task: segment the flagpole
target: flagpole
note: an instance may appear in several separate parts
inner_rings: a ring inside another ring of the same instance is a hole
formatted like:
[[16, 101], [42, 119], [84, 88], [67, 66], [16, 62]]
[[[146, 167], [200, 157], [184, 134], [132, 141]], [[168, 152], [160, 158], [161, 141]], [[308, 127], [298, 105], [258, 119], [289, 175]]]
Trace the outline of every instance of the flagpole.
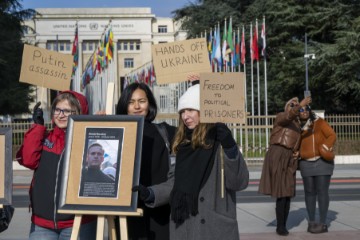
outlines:
[[[258, 101], [258, 114], [259, 118], [258, 120], [258, 124], [260, 124], [261, 108], [261, 100], [260, 83], [260, 76], [259, 69], [260, 71], [259, 63], [259, 59], [257, 59], [257, 83]], [[259, 128], [259, 148], [261, 154], [261, 131]], [[256, 27], [255, 25], [256, 36], [259, 36], [258, 35], [258, 19], [256, 19]], [[255, 40], [259, 40], [258, 39], [258, 37], [257, 38], [257, 39]], [[258, 41], [256, 43], [257, 45], [258, 43]], [[256, 46], [258, 49], [258, 45]]]
[[268, 126], [268, 105], [267, 86], [267, 68], [266, 49], [266, 30], [265, 19], [265, 15], [264, 17], [263, 15], [262, 37], [263, 35], [263, 48], [264, 64], [264, 85], [265, 103], [265, 111], [266, 129], [266, 149], [268, 148], [269, 144], [269, 130], [267, 126]]
[[254, 84], [253, 67], [254, 54], [253, 49], [253, 35], [252, 30], [253, 32], [252, 25], [252, 21], [250, 24], [250, 42], [251, 60], [251, 102], [252, 114], [251, 112], [252, 120], [252, 126], [253, 124], [252, 133], [252, 140], [253, 152], [255, 149], [254, 150], [255, 143], [255, 139], [254, 122]]

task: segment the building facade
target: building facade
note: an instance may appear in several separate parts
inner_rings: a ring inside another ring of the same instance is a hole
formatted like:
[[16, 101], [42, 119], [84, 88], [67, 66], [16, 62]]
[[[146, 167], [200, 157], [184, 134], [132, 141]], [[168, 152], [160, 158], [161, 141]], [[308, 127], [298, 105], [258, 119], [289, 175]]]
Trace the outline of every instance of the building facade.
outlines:
[[[114, 94], [113, 101], [115, 104], [120, 95], [123, 80], [127, 74], [152, 60], [151, 51], [151, 45], [156, 44], [184, 40], [186, 39], [186, 32], [180, 30], [180, 24], [175, 22], [170, 18], [157, 17], [151, 13], [151, 8], [43, 8], [39, 9], [35, 9], [38, 13], [32, 20], [24, 23], [34, 29], [25, 34], [24, 41], [29, 44], [35, 45], [39, 47], [68, 54], [71, 54], [75, 33], [76, 26], [78, 27], [79, 57], [78, 70], [71, 87], [75, 91], [83, 92], [94, 105], [89, 107], [93, 113], [104, 108], [106, 99], [106, 92], [107, 86], [110, 82], [114, 84]], [[101, 38], [105, 32], [110, 26], [113, 32], [114, 48], [114, 55], [111, 70], [106, 74], [101, 77], [101, 83], [92, 81], [82, 90], [80, 86], [81, 76], [91, 56], [97, 48]], [[54, 94], [50, 90], [37, 87], [37, 101], [41, 101], [43, 106], [47, 106], [44, 112], [49, 111], [51, 102]], [[93, 99], [97, 100], [95, 105]], [[44, 113], [47, 116], [51, 115]]]

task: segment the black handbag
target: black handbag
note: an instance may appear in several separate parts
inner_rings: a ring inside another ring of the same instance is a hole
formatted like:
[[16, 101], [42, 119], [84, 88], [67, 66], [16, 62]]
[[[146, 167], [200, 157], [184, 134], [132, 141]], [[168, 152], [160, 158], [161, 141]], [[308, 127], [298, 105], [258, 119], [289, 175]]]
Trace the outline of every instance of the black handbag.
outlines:
[[10, 223], [14, 213], [15, 209], [10, 205], [3, 205], [3, 208], [0, 208], [0, 232], [1, 232], [5, 231], [8, 227]]

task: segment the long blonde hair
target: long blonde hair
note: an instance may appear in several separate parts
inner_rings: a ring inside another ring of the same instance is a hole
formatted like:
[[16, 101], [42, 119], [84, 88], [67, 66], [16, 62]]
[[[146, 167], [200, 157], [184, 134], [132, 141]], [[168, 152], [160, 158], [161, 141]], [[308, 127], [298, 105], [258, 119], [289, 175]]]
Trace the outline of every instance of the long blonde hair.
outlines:
[[[212, 143], [207, 143], [206, 140], [206, 136], [209, 130], [210, 129], [215, 125], [211, 123], [199, 123], [195, 128], [193, 132], [191, 140], [191, 144], [193, 149], [198, 148], [204, 148], [208, 149], [212, 147]], [[173, 153], [177, 153], [179, 145], [185, 143], [190, 142], [186, 137], [186, 127], [180, 115], [179, 118], [179, 126], [177, 129], [174, 139], [173, 143], [172, 150]]]

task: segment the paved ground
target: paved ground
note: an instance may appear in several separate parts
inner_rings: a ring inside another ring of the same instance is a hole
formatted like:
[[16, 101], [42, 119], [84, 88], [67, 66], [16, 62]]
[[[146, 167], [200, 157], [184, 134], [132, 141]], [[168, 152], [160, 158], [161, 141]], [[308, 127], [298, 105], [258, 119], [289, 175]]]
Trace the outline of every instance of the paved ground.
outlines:
[[[275, 212], [275, 203], [241, 203], [237, 204], [237, 214], [239, 225], [241, 240], [267, 240], [278, 239], [305, 240], [313, 240], [322, 239], [327, 240], [331, 239], [350, 240], [360, 239], [360, 199], [353, 201], [331, 201], [328, 216], [329, 233], [313, 234], [306, 232], [307, 226], [305, 203], [301, 202], [292, 202], [288, 222], [289, 236], [285, 237], [278, 236], [275, 232], [276, 227]], [[30, 225], [30, 214], [26, 208], [17, 208], [13, 219], [8, 230], [0, 234], [0, 240], [22, 240], [27, 239]], [[360, 165], [337, 165], [333, 178], [360, 178]], [[29, 183], [31, 178], [31, 171], [16, 170], [14, 173], [14, 183]], [[250, 168], [250, 179], [255, 180], [259, 179], [260, 175], [260, 168]]]

